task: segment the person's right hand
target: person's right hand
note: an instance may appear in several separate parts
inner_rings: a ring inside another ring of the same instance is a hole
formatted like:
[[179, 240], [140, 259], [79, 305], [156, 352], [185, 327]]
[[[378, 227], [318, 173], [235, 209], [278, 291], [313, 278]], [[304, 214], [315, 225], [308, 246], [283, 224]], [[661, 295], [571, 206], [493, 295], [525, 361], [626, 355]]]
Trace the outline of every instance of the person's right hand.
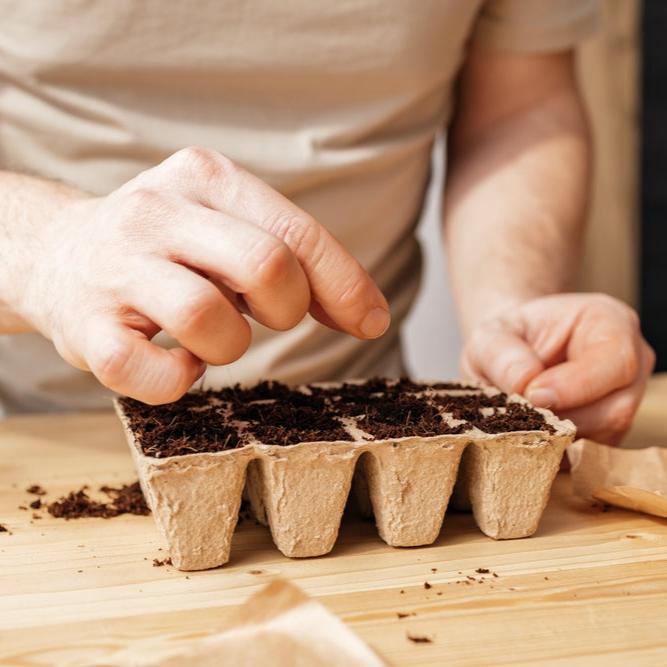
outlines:
[[[242, 311], [275, 331], [294, 327], [309, 312], [324, 324], [361, 338], [381, 336], [389, 324], [389, 308], [382, 293], [356, 260], [314, 219], [257, 178], [214, 151], [192, 147], [177, 152], [162, 163], [142, 173], [106, 197], [76, 199], [66, 204], [42, 231], [31, 274], [20, 278], [26, 280], [17, 312], [52, 341], [64, 359], [79, 369], [90, 370], [106, 387], [154, 405], [179, 399], [203, 372], [206, 363], [219, 365], [233, 362], [248, 349], [251, 331]], [[150, 341], [162, 329], [178, 341], [181, 347], [165, 350]]]

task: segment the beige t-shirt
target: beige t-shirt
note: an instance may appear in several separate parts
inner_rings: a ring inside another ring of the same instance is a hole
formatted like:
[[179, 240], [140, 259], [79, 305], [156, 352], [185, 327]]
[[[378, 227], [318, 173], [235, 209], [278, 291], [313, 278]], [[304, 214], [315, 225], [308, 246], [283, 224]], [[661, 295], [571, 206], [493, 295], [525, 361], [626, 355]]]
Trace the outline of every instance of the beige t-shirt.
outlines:
[[[414, 236], [430, 174], [430, 154], [435, 135], [446, 125], [453, 105], [452, 87], [470, 41], [503, 50], [546, 51], [570, 48], [594, 27], [596, 0], [338, 0], [326, 3], [307, 0], [194, 0], [186, 3], [151, 0], [0, 0], [0, 167], [55, 178], [96, 194], [105, 194], [182, 147], [195, 144], [217, 149], [259, 176], [327, 226], [373, 275], [392, 304], [393, 326], [377, 341], [363, 342], [325, 328], [308, 317], [292, 331], [276, 334], [254, 324], [254, 345], [242, 359], [227, 367], [209, 368], [205, 381], [211, 385], [269, 377], [298, 381], [401, 372], [399, 328], [419, 285], [419, 252]], [[90, 375], [69, 367], [40, 335], [0, 336], [0, 407], [7, 411], [105, 406], [109, 396]]]

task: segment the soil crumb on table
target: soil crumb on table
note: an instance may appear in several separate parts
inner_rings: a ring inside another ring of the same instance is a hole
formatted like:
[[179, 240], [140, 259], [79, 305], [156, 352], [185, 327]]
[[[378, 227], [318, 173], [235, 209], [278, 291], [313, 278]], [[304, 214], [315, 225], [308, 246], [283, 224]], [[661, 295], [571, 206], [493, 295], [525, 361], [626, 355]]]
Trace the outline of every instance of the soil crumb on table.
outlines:
[[134, 483], [116, 488], [108, 486], [102, 486], [99, 490], [108, 497], [110, 501], [98, 501], [91, 498], [88, 494], [88, 487], [84, 486], [77, 491], [73, 491], [57, 500], [47, 505], [47, 510], [53, 517], [69, 519], [84, 518], [112, 518], [123, 514], [148, 515], [150, 511], [143, 496], [139, 483]]
[[172, 560], [169, 556], [169, 558], [163, 559], [154, 558], [152, 563], [153, 567], [162, 567], [168, 565], [172, 565]]

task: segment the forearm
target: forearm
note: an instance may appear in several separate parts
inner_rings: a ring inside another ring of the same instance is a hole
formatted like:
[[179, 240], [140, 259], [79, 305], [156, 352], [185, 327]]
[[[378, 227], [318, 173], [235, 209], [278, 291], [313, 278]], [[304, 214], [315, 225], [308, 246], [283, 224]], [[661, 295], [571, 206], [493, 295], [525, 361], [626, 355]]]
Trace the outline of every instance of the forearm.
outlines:
[[589, 141], [585, 117], [574, 88], [565, 88], [562, 92], [545, 97], [482, 127], [481, 131], [469, 131], [464, 120], [455, 126], [450, 138], [444, 220], [446, 249], [453, 287], [464, 332], [508, 305], [568, 289], [580, 254], [590, 177]]
[[0, 171], [0, 335], [5, 334], [32, 331], [34, 327], [21, 316], [21, 311], [27, 297], [25, 287], [41, 247], [42, 232], [57, 211], [74, 198], [81, 197], [82, 193], [59, 183], [10, 172]]

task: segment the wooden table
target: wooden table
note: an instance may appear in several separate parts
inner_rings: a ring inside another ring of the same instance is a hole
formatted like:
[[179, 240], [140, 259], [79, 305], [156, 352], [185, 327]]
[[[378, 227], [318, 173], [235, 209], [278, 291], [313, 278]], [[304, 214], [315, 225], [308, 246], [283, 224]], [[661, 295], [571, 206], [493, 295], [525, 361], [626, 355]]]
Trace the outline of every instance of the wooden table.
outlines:
[[[156, 635], [195, 637], [227, 627], [238, 605], [275, 575], [288, 577], [338, 615], [393, 665], [667, 665], [667, 521], [614, 509], [605, 513], [571, 497], [568, 476], [560, 475], [538, 534], [531, 539], [496, 542], [480, 534], [469, 515], [451, 513], [435, 546], [394, 550], [380, 541], [372, 525], [352, 517], [344, 521], [337, 547], [328, 557], [289, 561], [275, 550], [266, 529], [246, 522], [237, 529], [231, 563], [217, 570], [186, 574], [169, 567], [152, 567], [152, 559], [167, 556], [150, 516], [67, 521], [50, 518], [34, 519], [18, 506], [34, 499], [24, 491], [33, 482], [45, 486], [49, 500], [87, 483], [92, 487], [135, 480], [130, 459], [115, 417], [111, 413], [13, 418], [0, 425], [0, 519], [13, 533], [0, 533], [0, 665], [81, 665], [145, 637]], [[667, 383], [656, 380], [632, 438], [666, 439]], [[414, 644], [407, 639], [407, 632], [433, 637], [432, 644]], [[488, 568], [499, 576], [476, 574], [478, 568]], [[415, 613], [400, 620], [396, 612]]]

